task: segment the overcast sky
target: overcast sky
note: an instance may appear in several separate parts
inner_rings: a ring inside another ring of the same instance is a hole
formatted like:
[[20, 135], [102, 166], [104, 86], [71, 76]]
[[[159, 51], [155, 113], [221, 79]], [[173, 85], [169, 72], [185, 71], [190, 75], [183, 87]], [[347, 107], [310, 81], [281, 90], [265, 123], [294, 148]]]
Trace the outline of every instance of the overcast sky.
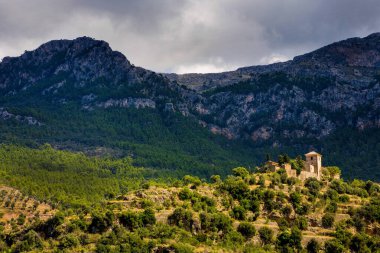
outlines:
[[0, 0], [0, 59], [6, 56], [18, 56], [26, 50], [31, 50], [52, 39], [71, 39], [81, 36], [87, 36], [107, 41], [114, 50], [122, 51], [133, 64], [159, 72], [175, 72], [179, 73], [200, 72], [217, 72], [234, 69], [244, 66], [263, 64], [287, 60], [332, 42], [351, 37], [362, 37], [374, 32], [380, 32], [380, 0], [32, 0]]

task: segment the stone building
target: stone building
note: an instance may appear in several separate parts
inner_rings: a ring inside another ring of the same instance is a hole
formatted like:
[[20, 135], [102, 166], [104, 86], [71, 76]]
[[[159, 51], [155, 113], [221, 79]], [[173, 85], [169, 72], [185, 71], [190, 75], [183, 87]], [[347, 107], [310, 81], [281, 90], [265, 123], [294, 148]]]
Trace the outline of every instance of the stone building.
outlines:
[[271, 161], [266, 162], [265, 167], [267, 171], [273, 172], [277, 171], [281, 169], [284, 169], [289, 177], [295, 177], [301, 180], [306, 180], [307, 178], [314, 177], [320, 180], [322, 175], [322, 155], [314, 151], [313, 151], [306, 154], [305, 155], [304, 167], [298, 176], [296, 170], [291, 168], [291, 164], [287, 163], [284, 163], [281, 167], [281, 165], [275, 162]]
[[314, 176], [315, 177], [318, 179], [320, 179], [322, 174], [322, 155], [314, 151], [313, 151], [306, 154], [305, 153], [306, 162], [305, 160], [304, 170], [300, 173], [304, 172], [308, 172], [304, 174], [308, 177]]

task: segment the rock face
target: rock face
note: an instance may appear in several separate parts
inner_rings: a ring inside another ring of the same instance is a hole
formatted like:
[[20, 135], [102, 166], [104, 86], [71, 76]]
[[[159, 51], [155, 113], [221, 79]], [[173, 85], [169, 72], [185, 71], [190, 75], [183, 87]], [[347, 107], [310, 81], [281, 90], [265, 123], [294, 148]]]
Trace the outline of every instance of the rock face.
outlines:
[[147, 70], [134, 66], [120, 53], [112, 50], [106, 42], [85, 37], [72, 40], [59, 40], [49, 42], [30, 52], [26, 52], [19, 57], [5, 57], [0, 65], [0, 99], [4, 101], [14, 101], [23, 97], [24, 103], [36, 99], [55, 104], [66, 104], [72, 102], [80, 102], [85, 107], [93, 106], [98, 107], [136, 107], [141, 108], [146, 107], [155, 108], [155, 101], [165, 101], [173, 97], [177, 98], [176, 94], [180, 93], [181, 88], [171, 83], [163, 76]]
[[[294, 140], [311, 138], [318, 139], [328, 136], [340, 127], [353, 127], [361, 130], [380, 126], [380, 34], [376, 33], [364, 38], [354, 38], [332, 44], [307, 54], [296, 57], [291, 61], [263, 66], [244, 67], [235, 71], [213, 74], [159, 74], [132, 65], [121, 53], [113, 51], [106, 42], [84, 37], [73, 40], [63, 40], [51, 41], [30, 52], [26, 52], [19, 57], [6, 57], [0, 64], [0, 102], [3, 118], [7, 108], [16, 104], [24, 106], [46, 104], [60, 106], [65, 104], [76, 103], [86, 110], [115, 107], [136, 108], [147, 108], [168, 113], [181, 113], [185, 116], [193, 117], [216, 134], [221, 134], [231, 139], [244, 139], [256, 142], [268, 142], [278, 146], [278, 139]], [[170, 104], [171, 110], [164, 109]]]
[[204, 120], [215, 130], [215, 124], [224, 130], [218, 133], [228, 133], [228, 137], [251, 139], [255, 142], [260, 141], [273, 141], [277, 138], [321, 138], [327, 136], [340, 127], [351, 127], [362, 129], [373, 127], [380, 128], [380, 32], [364, 38], [354, 38], [332, 44], [307, 54], [295, 57], [292, 61], [264, 66], [258, 66], [241, 68], [235, 71], [215, 74], [187, 74], [183, 75], [167, 74], [169, 79], [187, 87], [202, 95], [202, 100], [197, 104], [196, 108], [199, 115], [207, 115]]
[[0, 107], [0, 119], [5, 120], [17, 120], [15, 121], [26, 123], [30, 125], [34, 125], [39, 126], [44, 125], [32, 116], [28, 116], [16, 115], [5, 110], [4, 108]]

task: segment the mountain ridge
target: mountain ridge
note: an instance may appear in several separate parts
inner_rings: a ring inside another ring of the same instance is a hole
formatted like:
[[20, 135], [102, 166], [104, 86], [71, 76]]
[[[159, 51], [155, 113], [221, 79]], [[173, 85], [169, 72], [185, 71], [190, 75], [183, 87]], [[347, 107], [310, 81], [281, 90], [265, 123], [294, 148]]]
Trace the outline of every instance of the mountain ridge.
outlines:
[[[3, 112], [0, 123], [3, 131], [0, 140], [5, 141], [25, 139], [25, 131], [33, 131], [28, 137], [38, 144], [48, 141], [59, 144], [63, 142], [76, 143], [86, 146], [110, 146], [134, 153], [130, 145], [143, 144], [156, 151], [158, 143], [167, 142], [166, 151], [201, 157], [202, 152], [189, 149], [182, 130], [206, 146], [217, 141], [206, 134], [202, 128], [242, 143], [234, 156], [241, 163], [243, 159], [248, 164], [258, 164], [266, 152], [278, 153], [286, 151], [292, 154], [312, 149], [334, 151], [334, 145], [341, 157], [348, 152], [353, 157], [360, 148], [370, 149], [371, 161], [357, 160], [354, 164], [348, 163], [342, 166], [353, 166], [352, 173], [357, 169], [365, 170], [359, 166], [364, 162], [366, 168], [371, 171], [379, 167], [380, 156], [375, 154], [380, 124], [380, 37], [378, 33], [363, 38], [354, 38], [332, 44], [284, 63], [240, 68], [235, 71], [216, 74], [187, 74], [185, 81], [177, 79], [173, 74], [161, 74], [132, 65], [124, 55], [111, 49], [108, 43], [84, 37], [73, 40], [58, 40], [46, 43], [35, 50], [25, 53], [19, 57], [6, 57], [0, 64], [0, 106]], [[339, 146], [344, 141], [339, 136], [360, 136], [372, 144], [358, 143], [348, 151]], [[227, 160], [231, 157], [230, 142], [218, 141], [218, 145], [207, 150], [217, 149], [230, 150], [222, 156], [217, 154], [218, 159]], [[28, 116], [41, 123], [40, 126], [27, 127], [22, 125]], [[327, 161], [335, 162], [333, 155], [327, 154]], [[214, 164], [214, 158], [204, 163]], [[250, 151], [253, 158], [248, 158]], [[8, 114], [14, 115], [10, 120]]]

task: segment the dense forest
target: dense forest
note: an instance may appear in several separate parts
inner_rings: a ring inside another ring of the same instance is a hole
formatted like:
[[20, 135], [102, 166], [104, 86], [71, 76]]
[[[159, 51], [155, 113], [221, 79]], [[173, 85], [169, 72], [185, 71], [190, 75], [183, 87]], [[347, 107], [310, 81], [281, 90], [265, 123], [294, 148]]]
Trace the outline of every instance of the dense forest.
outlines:
[[202, 178], [208, 178], [214, 174], [227, 175], [232, 167], [241, 166], [253, 169], [264, 161], [267, 153], [275, 157], [282, 153], [287, 153], [294, 156], [306, 152], [312, 148], [318, 150], [322, 153], [325, 164], [336, 164], [344, 171], [343, 176], [348, 179], [358, 178], [375, 180], [380, 179], [380, 172], [376, 169], [380, 163], [378, 152], [380, 143], [380, 129], [370, 129], [363, 131], [348, 128], [340, 129], [335, 133], [321, 140], [309, 139], [299, 140], [295, 143], [277, 136], [279, 146], [274, 146], [269, 143], [247, 141], [229, 140], [222, 136], [211, 134], [208, 129], [200, 126], [196, 120], [190, 117], [184, 117], [179, 113], [164, 112], [152, 109], [115, 108], [99, 109], [92, 111], [82, 110], [76, 103], [58, 107], [40, 104], [37, 109], [32, 106], [11, 107], [6, 110], [15, 115], [28, 115], [38, 119], [42, 122], [42, 126], [32, 126], [14, 119], [0, 120], [0, 142], [7, 144], [17, 144], [34, 148], [49, 142], [55, 148], [82, 152], [86, 154], [104, 157], [111, 156], [117, 158], [132, 157], [133, 166], [172, 171], [173, 176], [182, 176], [188, 174], [196, 175]]

